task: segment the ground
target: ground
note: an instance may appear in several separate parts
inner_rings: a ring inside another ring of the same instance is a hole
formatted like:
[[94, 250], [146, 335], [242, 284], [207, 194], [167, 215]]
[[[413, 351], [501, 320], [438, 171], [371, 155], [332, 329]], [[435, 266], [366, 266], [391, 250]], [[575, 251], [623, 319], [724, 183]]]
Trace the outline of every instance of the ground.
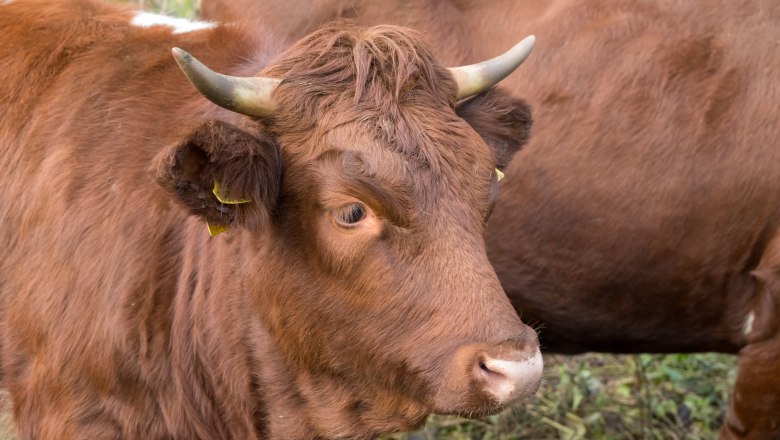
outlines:
[[545, 382], [534, 399], [517, 405], [498, 415], [475, 420], [436, 416], [430, 418], [424, 429], [415, 433], [386, 436], [384, 440], [481, 439], [546, 439], [574, 440], [579, 439], [716, 439], [736, 374], [736, 356], [714, 354], [679, 355], [620, 355], [588, 354], [579, 356], [545, 355]]

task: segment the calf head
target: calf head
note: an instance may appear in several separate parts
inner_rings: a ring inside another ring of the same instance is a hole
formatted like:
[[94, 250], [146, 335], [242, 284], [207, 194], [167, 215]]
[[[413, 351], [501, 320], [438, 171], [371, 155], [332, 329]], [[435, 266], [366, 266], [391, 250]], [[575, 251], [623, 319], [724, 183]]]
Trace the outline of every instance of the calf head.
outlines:
[[[341, 22], [322, 29], [293, 46], [263, 72], [264, 78], [228, 79], [202, 70], [203, 66], [180, 51], [179, 61], [197, 88], [218, 104], [253, 116], [242, 129], [218, 122], [206, 122], [172, 150], [160, 167], [160, 182], [193, 212], [209, 222], [233, 227], [243, 270], [254, 314], [274, 340], [312, 423], [322, 436], [359, 436], [414, 428], [431, 412], [476, 416], [498, 411], [515, 400], [533, 394], [539, 385], [542, 364], [535, 332], [520, 322], [485, 255], [485, 224], [496, 194], [498, 166], [504, 166], [528, 137], [530, 114], [527, 104], [493, 89], [458, 105], [457, 100], [491, 85], [463, 86], [463, 73], [441, 67], [413, 31], [391, 27], [360, 29]], [[219, 181], [222, 203], [214, 196], [213, 180]], [[229, 96], [215, 96], [215, 90], [229, 90]]]

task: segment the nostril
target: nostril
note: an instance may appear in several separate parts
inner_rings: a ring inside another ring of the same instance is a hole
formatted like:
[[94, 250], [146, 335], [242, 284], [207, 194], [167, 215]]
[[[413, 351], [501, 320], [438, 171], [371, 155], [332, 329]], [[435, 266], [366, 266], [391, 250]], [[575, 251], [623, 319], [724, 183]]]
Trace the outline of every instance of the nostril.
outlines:
[[488, 366], [488, 360], [480, 355], [480, 359], [477, 362], [477, 366], [479, 367], [478, 374], [483, 380], [488, 381], [495, 381], [501, 379], [501, 375], [492, 370]]
[[534, 354], [518, 359], [517, 353], [508, 353], [504, 356], [493, 358], [483, 353], [477, 357], [477, 363], [482, 382], [482, 389], [495, 397], [498, 401], [502, 403], [533, 394], [538, 387], [541, 379], [543, 364], [541, 354], [537, 349]]
[[[495, 361], [487, 357], [481, 357], [478, 361], [478, 366], [480, 371], [484, 377], [488, 378], [492, 378], [492, 380], [501, 380], [505, 378], [505, 374], [500, 371], [500, 369], [495, 369]], [[493, 368], [490, 368], [492, 364]]]

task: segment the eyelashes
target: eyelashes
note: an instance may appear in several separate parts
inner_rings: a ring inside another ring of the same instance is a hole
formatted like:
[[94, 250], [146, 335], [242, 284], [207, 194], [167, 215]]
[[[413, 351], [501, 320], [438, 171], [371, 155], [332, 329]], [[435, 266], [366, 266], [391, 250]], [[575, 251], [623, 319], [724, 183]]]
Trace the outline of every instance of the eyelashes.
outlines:
[[352, 227], [359, 223], [366, 218], [366, 207], [361, 203], [350, 203], [352, 204], [345, 205], [333, 211], [334, 218], [339, 225], [343, 227]]

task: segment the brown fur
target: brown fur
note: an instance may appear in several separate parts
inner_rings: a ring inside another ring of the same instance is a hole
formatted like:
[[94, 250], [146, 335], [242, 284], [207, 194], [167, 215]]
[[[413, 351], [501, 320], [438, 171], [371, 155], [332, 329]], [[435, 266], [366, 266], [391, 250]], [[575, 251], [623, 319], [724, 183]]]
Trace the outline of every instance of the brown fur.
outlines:
[[[488, 252], [505, 289], [524, 318], [540, 324], [543, 347], [551, 351], [671, 352], [720, 351], [740, 354], [740, 373], [722, 437], [760, 439], [780, 437], [780, 360], [776, 288], [777, 268], [766, 259], [777, 252], [780, 188], [778, 168], [780, 57], [776, 42], [780, 36], [780, 4], [769, 0], [643, 1], [628, 0], [430, 1], [319, 0], [299, 14], [294, 0], [203, 0], [203, 14], [210, 18], [245, 18], [261, 12], [265, 19], [284, 29], [300, 29], [345, 15], [364, 25], [399, 23], [417, 28], [428, 37], [439, 59], [451, 64], [470, 63], [499, 53], [528, 32], [538, 35], [538, 46], [525, 67], [502, 83], [536, 106], [533, 140], [511, 163], [488, 232]], [[753, 333], [745, 334], [747, 316], [754, 312]]]
[[[362, 29], [346, 24], [330, 25], [279, 54], [289, 42], [271, 32], [235, 25], [173, 36], [165, 25], [142, 29], [128, 25], [131, 15], [126, 9], [89, 0], [58, 2], [27, 0], [0, 4], [0, 66], [0, 164], [3, 196], [0, 205], [0, 339], [3, 385], [10, 390], [20, 438], [261, 438], [372, 437], [376, 433], [416, 428], [431, 411], [475, 415], [497, 411], [503, 407], [467, 376], [469, 365], [456, 359], [459, 348], [476, 346], [488, 352], [533, 352], [537, 346], [535, 333], [519, 321], [487, 260], [484, 242], [485, 222], [497, 189], [493, 170], [525, 142], [531, 121], [526, 104], [496, 91], [474, 98], [474, 128], [454, 113], [452, 79], [414, 32], [392, 27]], [[276, 94], [279, 109], [273, 117], [257, 120], [234, 114], [206, 102], [187, 82], [169, 54], [173, 46], [182, 47], [219, 72], [236, 75], [273, 74], [284, 79]], [[370, 217], [352, 229], [339, 228], [332, 214], [355, 200], [366, 204]], [[222, 205], [210, 193], [216, 178], [225, 196], [251, 199], [246, 205]], [[226, 234], [208, 238], [204, 220], [232, 227]]]

